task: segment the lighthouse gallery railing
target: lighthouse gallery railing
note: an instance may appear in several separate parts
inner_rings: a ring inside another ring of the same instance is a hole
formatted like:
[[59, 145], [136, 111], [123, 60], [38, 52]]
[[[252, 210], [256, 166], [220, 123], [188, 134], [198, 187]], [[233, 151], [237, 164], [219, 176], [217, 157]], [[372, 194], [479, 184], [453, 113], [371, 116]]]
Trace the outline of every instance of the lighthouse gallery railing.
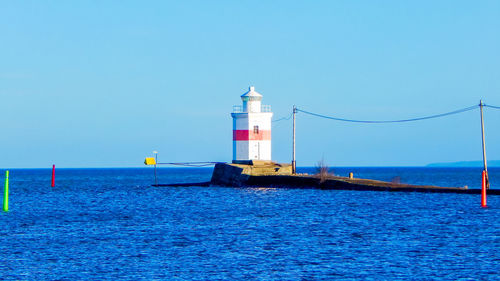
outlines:
[[[235, 105], [234, 104], [232, 113], [244, 113], [242, 105]], [[271, 112], [271, 105], [261, 105], [261, 112]]]

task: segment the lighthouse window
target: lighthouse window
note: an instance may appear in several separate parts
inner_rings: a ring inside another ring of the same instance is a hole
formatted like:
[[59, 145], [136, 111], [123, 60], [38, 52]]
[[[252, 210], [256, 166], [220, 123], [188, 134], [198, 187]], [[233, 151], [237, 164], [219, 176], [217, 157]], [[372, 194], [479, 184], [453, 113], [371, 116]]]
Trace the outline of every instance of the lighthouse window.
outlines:
[[254, 126], [254, 134], [259, 134], [259, 126]]

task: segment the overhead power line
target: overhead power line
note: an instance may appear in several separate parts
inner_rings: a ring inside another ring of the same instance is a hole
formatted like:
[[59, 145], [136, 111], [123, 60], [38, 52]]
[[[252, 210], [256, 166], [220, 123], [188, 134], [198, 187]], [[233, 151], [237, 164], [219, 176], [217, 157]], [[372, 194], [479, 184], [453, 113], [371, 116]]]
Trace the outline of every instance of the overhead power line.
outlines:
[[314, 116], [338, 121], [358, 123], [397, 123], [417, 121], [430, 119], [443, 117], [455, 114], [457, 114], [476, 109], [479, 107], [476, 105], [468, 107], [449, 112], [433, 115], [415, 118], [408, 119], [392, 120], [359, 120], [342, 118], [324, 115], [307, 111], [297, 108], [296, 111], [305, 113]]
[[273, 123], [276, 122], [282, 121], [285, 120], [290, 120], [293, 114], [294, 113], [290, 113], [289, 116], [280, 118], [272, 121]]
[[499, 106], [495, 106], [484, 104], [485, 107], [487, 107], [495, 109], [500, 109], [500, 107]]

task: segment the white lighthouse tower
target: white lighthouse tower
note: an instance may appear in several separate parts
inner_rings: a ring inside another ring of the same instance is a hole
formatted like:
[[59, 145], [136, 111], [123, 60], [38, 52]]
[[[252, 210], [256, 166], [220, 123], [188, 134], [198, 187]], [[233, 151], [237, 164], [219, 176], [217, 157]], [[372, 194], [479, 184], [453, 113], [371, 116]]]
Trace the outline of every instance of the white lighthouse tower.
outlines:
[[262, 95], [255, 91], [255, 89], [252, 85], [247, 92], [241, 96], [243, 106], [234, 106], [232, 115], [233, 121], [233, 163], [244, 163], [250, 160], [256, 160], [271, 161], [271, 120], [273, 114], [269, 105], [261, 105]]

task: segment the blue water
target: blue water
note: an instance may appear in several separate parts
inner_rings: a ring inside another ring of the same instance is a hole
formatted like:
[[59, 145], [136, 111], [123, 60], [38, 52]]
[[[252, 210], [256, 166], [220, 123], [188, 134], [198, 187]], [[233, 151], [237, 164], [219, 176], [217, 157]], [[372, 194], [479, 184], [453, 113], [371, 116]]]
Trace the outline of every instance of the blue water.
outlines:
[[[373, 192], [294, 189], [205, 187], [152, 187], [153, 169], [58, 169], [55, 189], [50, 187], [50, 169], [11, 170], [10, 199], [10, 212], [0, 214], [0, 280], [7, 280], [176, 280], [368, 280], [406, 279], [429, 280], [498, 280], [500, 265], [500, 196], [488, 196], [488, 208], [480, 209], [480, 195]], [[346, 175], [352, 171], [356, 176], [387, 180], [398, 177], [406, 183], [480, 187], [480, 169], [410, 168], [334, 168], [335, 174]], [[161, 183], [206, 181], [210, 179], [211, 169], [159, 169]], [[492, 188], [500, 188], [500, 169], [490, 169]], [[312, 169], [301, 168], [298, 172], [312, 172]]]

